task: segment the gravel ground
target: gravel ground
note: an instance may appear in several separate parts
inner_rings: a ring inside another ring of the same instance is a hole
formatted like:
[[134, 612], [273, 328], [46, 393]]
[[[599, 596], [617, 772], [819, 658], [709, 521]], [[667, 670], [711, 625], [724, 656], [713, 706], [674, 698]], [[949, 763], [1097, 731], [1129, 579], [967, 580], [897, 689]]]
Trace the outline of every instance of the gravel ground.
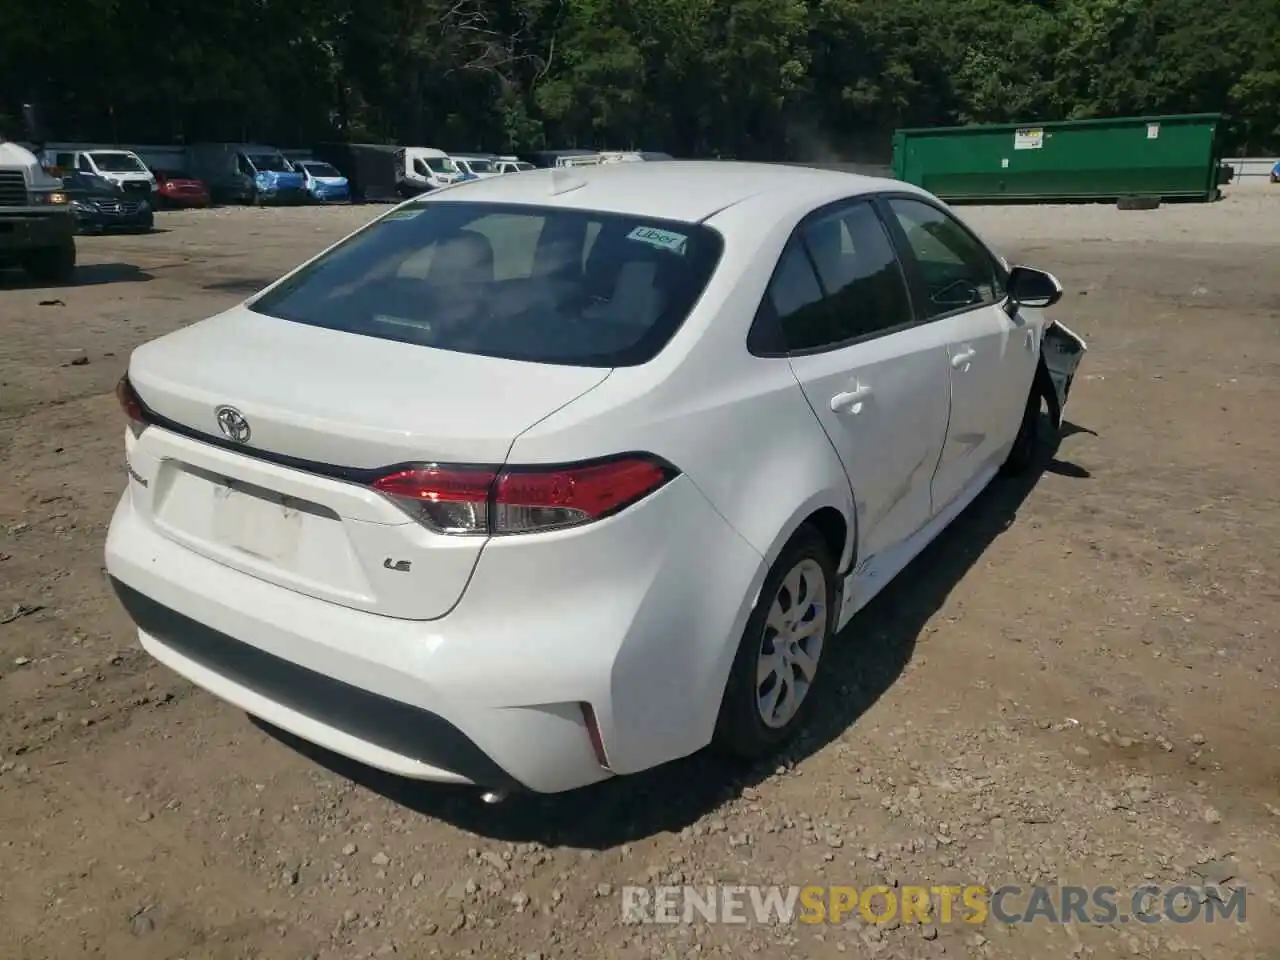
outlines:
[[[0, 280], [0, 512], [0, 958], [147, 960], [404, 956], [680, 958], [706, 956], [917, 958], [1276, 957], [1280, 876], [1280, 724], [1276, 623], [1280, 623], [1280, 435], [1264, 423], [1280, 401], [1279, 189], [1244, 188], [1218, 203], [1122, 213], [1109, 206], [965, 208], [964, 215], [1013, 259], [1054, 270], [1070, 291], [1056, 315], [1091, 342], [1060, 447], [1039, 477], [994, 486], [848, 629], [829, 655], [837, 689], [804, 739], [779, 762], [744, 772], [702, 756], [567, 796], [482, 806], [470, 792], [395, 781], [290, 741], [188, 685], [144, 656], [104, 582], [100, 548], [122, 483], [120, 418], [110, 391], [135, 345], [226, 307], [369, 217], [377, 207], [166, 213], [152, 236], [85, 239], [79, 285], [51, 291]], [[624, 885], [703, 884], [1004, 884], [1215, 885], [1247, 888], [1247, 922], [1023, 924], [630, 924], [621, 915]]]

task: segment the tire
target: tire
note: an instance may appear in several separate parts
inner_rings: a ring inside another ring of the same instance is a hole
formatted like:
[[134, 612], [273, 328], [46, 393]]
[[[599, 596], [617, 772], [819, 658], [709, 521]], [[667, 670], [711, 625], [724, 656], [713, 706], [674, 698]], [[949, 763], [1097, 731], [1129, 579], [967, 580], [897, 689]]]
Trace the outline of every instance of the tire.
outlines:
[[1038, 369], [1024, 408], [1022, 419], [1012, 447], [1000, 469], [1001, 474], [1005, 476], [1016, 476], [1026, 473], [1034, 464], [1039, 448], [1041, 415], [1044, 396], [1041, 380], [1041, 373]]
[[[830, 644], [835, 625], [837, 596], [834, 561], [825, 542], [815, 529], [805, 524], [789, 541], [764, 581], [757, 604], [748, 619], [725, 689], [712, 745], [719, 751], [738, 759], [755, 760], [775, 752], [800, 730], [822, 681], [822, 655]], [[798, 581], [802, 606], [815, 605], [821, 608], [799, 623], [818, 624], [796, 636], [796, 642], [786, 650], [776, 644], [778, 636], [770, 623], [770, 617], [789, 620], [796, 603], [790, 593]], [[757, 679], [763, 656], [783, 657], [775, 661], [773, 672], [762, 680]], [[767, 695], [776, 690], [783, 691], [774, 698], [774, 716], [766, 722]], [[795, 651], [807, 654], [812, 666], [807, 678]], [[785, 710], [788, 692], [800, 696], [793, 709]]]
[[1155, 197], [1124, 196], [1119, 198], [1116, 205], [1118, 209], [1123, 211], [1152, 210], [1159, 208], [1161, 204], [1160, 198]]
[[23, 257], [23, 266], [29, 276], [35, 281], [45, 283], [65, 283], [70, 281], [74, 275], [76, 262], [76, 250], [73, 238], [69, 238], [57, 246], [28, 251]]

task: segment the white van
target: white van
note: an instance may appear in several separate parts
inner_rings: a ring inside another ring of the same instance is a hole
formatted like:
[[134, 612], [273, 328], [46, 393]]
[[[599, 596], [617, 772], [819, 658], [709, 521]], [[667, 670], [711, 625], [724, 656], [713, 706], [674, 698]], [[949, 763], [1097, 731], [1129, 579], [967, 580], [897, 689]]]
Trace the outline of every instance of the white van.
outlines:
[[65, 174], [76, 172], [94, 175], [106, 180], [128, 193], [144, 193], [153, 193], [158, 190], [155, 176], [137, 154], [129, 150], [113, 148], [104, 148], [78, 151], [46, 150], [45, 159], [48, 166], [59, 168]]
[[498, 156], [495, 161], [495, 168], [499, 174], [504, 174], [527, 171], [537, 169], [533, 164], [520, 160], [516, 156]]
[[483, 179], [499, 175], [499, 171], [496, 165], [496, 156], [491, 154], [455, 153], [450, 156], [463, 173], [470, 174], [479, 179]]
[[410, 195], [444, 187], [471, 177], [461, 171], [456, 163], [444, 151], [423, 147], [405, 147], [397, 152], [397, 166], [402, 192]]
[[644, 157], [637, 151], [605, 151], [600, 154], [600, 164], [611, 164], [629, 162], [644, 162]]

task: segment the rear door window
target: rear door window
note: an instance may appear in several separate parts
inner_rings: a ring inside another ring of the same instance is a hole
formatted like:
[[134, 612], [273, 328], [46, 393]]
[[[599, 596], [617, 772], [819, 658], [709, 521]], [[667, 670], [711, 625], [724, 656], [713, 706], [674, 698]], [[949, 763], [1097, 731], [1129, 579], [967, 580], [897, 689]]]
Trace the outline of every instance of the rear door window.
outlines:
[[625, 215], [547, 207], [438, 200], [415, 203], [392, 211], [251, 303], [251, 310], [285, 319], [363, 335], [467, 353], [567, 365], [616, 366], [644, 363], [662, 349], [690, 312], [718, 264], [722, 248], [721, 235], [705, 225], [659, 221]]
[[871, 202], [860, 201], [841, 206], [801, 224], [782, 255], [767, 294], [778, 320], [787, 349], [793, 353], [834, 349], [870, 336], [909, 326], [913, 319], [907, 284], [888, 232]]

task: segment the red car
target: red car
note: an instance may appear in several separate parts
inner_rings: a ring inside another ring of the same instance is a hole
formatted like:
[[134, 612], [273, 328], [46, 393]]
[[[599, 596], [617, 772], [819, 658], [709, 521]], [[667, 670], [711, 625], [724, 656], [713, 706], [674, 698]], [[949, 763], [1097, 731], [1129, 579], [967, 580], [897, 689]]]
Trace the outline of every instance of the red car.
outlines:
[[207, 186], [201, 181], [187, 177], [180, 173], [156, 170], [154, 172], [158, 188], [158, 201], [160, 205], [173, 208], [182, 208], [205, 207], [211, 204], [210, 196]]

